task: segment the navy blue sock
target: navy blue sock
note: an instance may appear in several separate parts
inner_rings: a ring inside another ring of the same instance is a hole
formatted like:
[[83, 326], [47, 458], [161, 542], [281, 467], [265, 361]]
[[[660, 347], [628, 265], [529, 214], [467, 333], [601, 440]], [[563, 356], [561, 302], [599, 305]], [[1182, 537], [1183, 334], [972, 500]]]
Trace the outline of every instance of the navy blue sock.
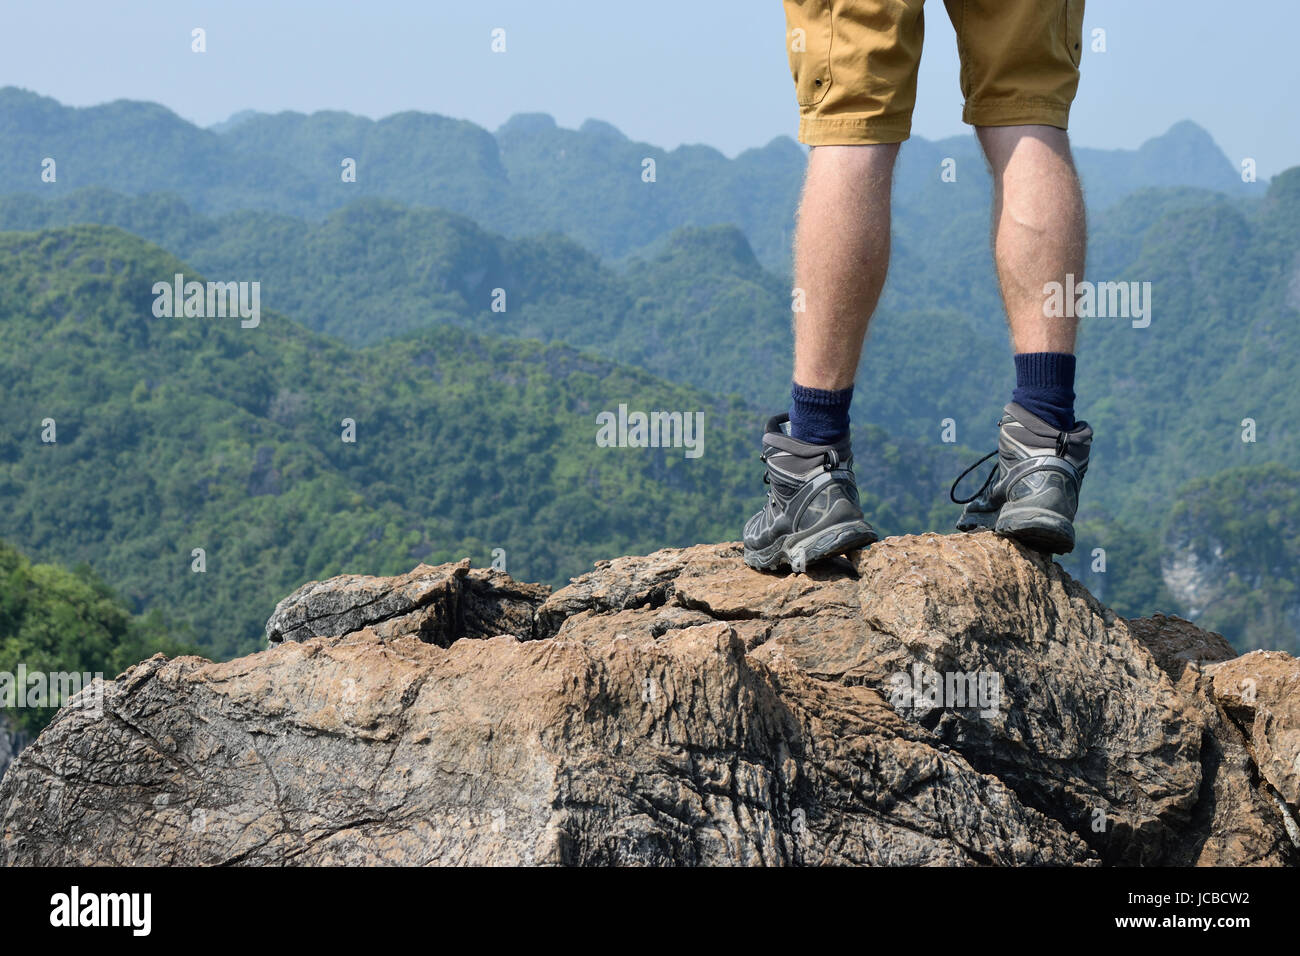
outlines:
[[1075, 394], [1073, 390], [1076, 365], [1075, 356], [1067, 353], [1038, 352], [1018, 354], [1014, 356], [1017, 383], [1011, 399], [1059, 430], [1068, 431], [1075, 425], [1074, 410]]
[[826, 390], [811, 388], [792, 383], [791, 395], [790, 424], [791, 436], [801, 441], [818, 444], [835, 444], [849, 435], [849, 413], [854, 387], [838, 390]]

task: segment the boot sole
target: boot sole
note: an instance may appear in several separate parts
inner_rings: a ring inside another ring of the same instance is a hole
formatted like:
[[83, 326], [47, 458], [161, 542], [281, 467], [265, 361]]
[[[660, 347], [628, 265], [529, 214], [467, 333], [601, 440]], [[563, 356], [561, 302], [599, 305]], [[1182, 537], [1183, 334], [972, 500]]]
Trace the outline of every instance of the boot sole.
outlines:
[[744, 560], [748, 566], [761, 570], [773, 570], [787, 564], [795, 573], [803, 573], [809, 565], [824, 558], [867, 546], [878, 540], [878, 534], [864, 521], [859, 520], [839, 523], [823, 529], [815, 529], [799, 534], [786, 535], [765, 549], [758, 550], [744, 549]]
[[1073, 525], [1071, 521], [1056, 512], [1036, 507], [1009, 508], [1004, 506], [998, 517], [994, 530], [999, 534], [1017, 541], [1034, 550], [1054, 554], [1064, 554], [1072, 551], [1075, 543]]
[[965, 533], [970, 533], [985, 530], [991, 530], [995, 528], [998, 517], [998, 512], [980, 512], [965, 515], [956, 522], [956, 529]]

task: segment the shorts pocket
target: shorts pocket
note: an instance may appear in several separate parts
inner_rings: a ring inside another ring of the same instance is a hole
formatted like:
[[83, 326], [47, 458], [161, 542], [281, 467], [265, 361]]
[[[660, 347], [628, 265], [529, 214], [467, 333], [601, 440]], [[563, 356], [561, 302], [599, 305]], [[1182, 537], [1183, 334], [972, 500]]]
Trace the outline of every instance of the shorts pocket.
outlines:
[[1085, 0], [1065, 0], [1065, 40], [1070, 58], [1074, 66], [1078, 67], [1081, 62]]
[[787, 25], [786, 42], [791, 71], [795, 85], [798, 104], [802, 107], [813, 107], [825, 97], [831, 85], [830, 56], [832, 37], [832, 0], [784, 0]]

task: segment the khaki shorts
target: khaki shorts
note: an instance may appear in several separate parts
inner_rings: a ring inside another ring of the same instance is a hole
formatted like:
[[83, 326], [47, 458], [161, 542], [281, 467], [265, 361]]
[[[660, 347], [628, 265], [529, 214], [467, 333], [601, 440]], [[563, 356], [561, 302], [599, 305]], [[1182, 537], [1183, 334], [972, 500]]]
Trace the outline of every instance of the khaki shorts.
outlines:
[[[899, 142], [909, 137], [923, 38], [923, 0], [784, 0], [787, 23], [787, 47], [800, 110], [799, 140], [808, 145], [846, 145]], [[960, 83], [965, 102], [962, 120], [975, 126], [1048, 125], [1065, 129], [1079, 78], [1084, 0], [944, 0], [955, 30], [961, 63]]]

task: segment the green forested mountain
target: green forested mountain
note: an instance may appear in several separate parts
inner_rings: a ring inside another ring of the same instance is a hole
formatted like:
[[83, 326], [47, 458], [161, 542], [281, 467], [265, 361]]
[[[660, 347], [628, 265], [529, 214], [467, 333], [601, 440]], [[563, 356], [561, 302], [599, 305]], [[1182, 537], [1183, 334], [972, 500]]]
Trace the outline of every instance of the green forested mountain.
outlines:
[[[374, 200], [360, 201], [318, 222], [248, 211], [209, 219], [168, 195], [131, 196], [87, 189], [53, 202], [28, 195], [0, 197], [0, 229], [30, 229], [84, 222], [112, 223], [171, 249], [209, 275], [258, 277], [269, 302], [314, 328], [362, 345], [445, 321], [492, 334], [567, 342], [719, 394], [735, 393], [765, 405], [783, 402], [789, 358], [789, 285], [762, 268], [735, 227], [685, 228], [670, 235], [653, 254], [614, 269], [560, 235], [505, 239], [456, 214]], [[864, 362], [857, 417], [924, 439], [947, 417], [980, 423], [995, 416], [1012, 379], [1001, 310], [981, 218], [934, 229], [929, 248], [898, 241], [891, 276]], [[1179, 236], [1181, 220], [1219, 208], [1267, 231], [1291, 214], [1286, 176], [1281, 178], [1266, 203], [1234, 203], [1207, 192], [1185, 189], [1143, 191], [1094, 217], [1089, 279], [1142, 281], [1146, 261], [1161, 278], [1161, 264], [1200, 254], [1224, 261], [1237, 237], [1192, 233], [1179, 240], [1216, 248], [1170, 251], [1169, 236]], [[1121, 319], [1097, 319], [1084, 330], [1089, 350], [1083, 358], [1081, 393], [1108, 394], [1110, 381], [1128, 379], [1142, 353], [1129, 348], [1153, 337], [1174, 335], [1178, 354], [1191, 358], [1200, 348], [1195, 324], [1169, 322], [1163, 280], [1154, 283], [1156, 329], [1136, 330]], [[1267, 292], [1265, 285], [1246, 282], [1237, 301], [1249, 305]], [[1278, 269], [1277, 249], [1250, 255]], [[505, 290], [505, 311], [493, 312], [495, 289]]]
[[[519, 576], [554, 581], [612, 553], [735, 534], [760, 494], [750, 458], [763, 415], [784, 405], [789, 373], [788, 239], [804, 153], [785, 138], [731, 160], [702, 146], [665, 151], [631, 141], [603, 122], [563, 131], [548, 116], [517, 116], [493, 134], [471, 124], [412, 112], [375, 122], [341, 113], [245, 115], [204, 131], [153, 105], [121, 102], [79, 111], [10, 87], [0, 97], [0, 229], [29, 230], [89, 223], [112, 224], [151, 241], [189, 265], [117, 231], [73, 229], [6, 238], [17, 263], [0, 282], [11, 427], [0, 444], [10, 537], [40, 560], [88, 561], [137, 608], [175, 601], [211, 648], [242, 647], [264, 605], [303, 578], [346, 568], [377, 571], [504, 546]], [[1083, 321], [1079, 412], [1098, 428], [1075, 553], [1061, 562], [1122, 613], [1179, 610], [1219, 622], [1237, 643], [1300, 646], [1294, 589], [1300, 567], [1284, 545], [1264, 573], [1244, 558], [1261, 526], [1255, 519], [1287, 507], [1287, 476], [1297, 469], [1300, 170], [1249, 185], [1200, 128], [1184, 122], [1135, 151], [1076, 150], [1092, 209], [1088, 280], [1151, 283], [1151, 325], [1135, 329], [1126, 317]], [[993, 423], [1013, 381], [987, 238], [988, 180], [972, 137], [908, 143], [897, 175], [894, 265], [858, 379], [856, 444], [873, 517], [887, 532], [951, 525], [943, 481], [994, 440]], [[700, 461], [573, 442], [574, 417], [641, 401], [648, 407], [707, 410], [717, 445]], [[268, 320], [259, 330], [151, 318], [148, 285], [180, 269], [219, 280], [260, 281]], [[1259, 480], [1275, 506], [1236, 500], [1244, 520], [1219, 522], [1212, 545], [1178, 536], [1188, 514], [1209, 515], [1215, 489], [1254, 489]], [[1188, 554], [1258, 591], [1254, 599], [1207, 598], [1205, 575], [1188, 577]], [[192, 527], [222, 544], [222, 576], [189, 572]], [[58, 183], [39, 182], [40, 156], [58, 154]], [[595, 505], [573, 487], [579, 466], [601, 492]], [[339, 181], [339, 156], [358, 160], [358, 182]], [[57, 447], [38, 441], [43, 418], [59, 422]], [[341, 418], [358, 420], [357, 445], [339, 441]], [[471, 439], [446, 440], [451, 464], [430, 450], [457, 429]], [[60, 483], [76, 480], [98, 492], [79, 499]], [[655, 159], [655, 183], [640, 178], [645, 157]], [[955, 161], [956, 182], [938, 176], [944, 159]], [[940, 440], [950, 418], [960, 447]], [[246, 615], [228, 629], [219, 614]], [[1229, 564], [1207, 564], [1217, 547]]]
[[[316, 329], [356, 344], [370, 344], [417, 329], [447, 322], [494, 335], [567, 342], [706, 390], [770, 404], [785, 399], [790, 348], [788, 285], [759, 265], [741, 232], [734, 227], [684, 228], [671, 235], [653, 256], [613, 269], [569, 239], [555, 234], [510, 239], [484, 230], [464, 217], [441, 210], [405, 207], [385, 200], [361, 200], [317, 222], [250, 210], [209, 219], [165, 195], [129, 196], [92, 188], [52, 202], [29, 195], [0, 197], [0, 229], [27, 230], [79, 223], [112, 224], [154, 241], [211, 276], [259, 278], [266, 302]], [[493, 311], [495, 289], [505, 290], [504, 311]]]
[[[71, 569], [51, 564], [33, 564], [9, 544], [0, 541], [0, 672], [16, 676], [21, 665], [29, 672], [103, 673], [108, 679], [160, 650], [172, 656], [190, 649], [170, 636], [157, 609], [146, 617], [135, 616], [87, 564]], [[0, 733], [16, 731], [34, 736], [54, 714], [56, 706], [28, 707], [0, 712]]]
[[[86, 221], [111, 222], [163, 244], [210, 276], [260, 279], [267, 305], [341, 338], [364, 344], [443, 322], [490, 334], [566, 342], [715, 394], [735, 394], [767, 408], [784, 402], [789, 358], [789, 295], [786, 283], [760, 267], [740, 232], [728, 227], [678, 230], [653, 256], [613, 269], [561, 236], [506, 239], [453, 214], [370, 200], [340, 210], [320, 223], [252, 211], [208, 219], [173, 199], [87, 191], [51, 203], [27, 196], [0, 199], [0, 228], [30, 228]], [[1151, 324], [1138, 329], [1126, 318], [1100, 317], [1083, 321], [1079, 387], [1081, 412], [1098, 426], [1098, 452], [1114, 459], [1089, 491], [1094, 503], [1128, 522], [1149, 522], [1149, 506], [1167, 500], [1167, 488], [1223, 466], [1269, 460], [1300, 466], [1299, 446], [1288, 438], [1295, 392], [1285, 388], [1300, 361], [1293, 315], [1294, 256], [1300, 219], [1300, 169], [1277, 177], [1264, 201], [1245, 203], [1190, 189], [1143, 191], [1095, 217], [1089, 280], [1151, 283]], [[997, 295], [987, 251], [955, 263], [902, 246], [866, 350], [854, 415], [918, 442], [935, 442], [944, 419], [953, 418], [962, 444], [982, 445], [1013, 382], [1004, 333], [985, 331], [1001, 307], [969, 303]], [[1240, 442], [1240, 421], [1256, 419], [1256, 442]], [[505, 311], [493, 312], [494, 289], [505, 290]], [[1128, 453], [1135, 443], [1149, 450], [1141, 459]]]
[[1178, 497], [1164, 535], [1162, 561], [1171, 592], [1205, 625], [1233, 635], [1239, 649], [1277, 648], [1279, 635], [1300, 635], [1300, 477], [1300, 472], [1274, 464], [1234, 468], [1189, 483]]
[[[506, 341], [441, 325], [360, 350], [306, 329], [268, 308], [256, 328], [243, 328], [237, 318], [155, 318], [153, 283], [203, 277], [161, 249], [112, 227], [81, 226], [34, 233], [0, 233], [0, 385], [8, 426], [0, 435], [0, 491], [6, 504], [0, 534], [38, 559], [89, 564], [137, 610], [160, 607], [211, 654], [250, 650], [276, 600], [307, 579], [341, 572], [390, 573], [468, 555], [483, 565], [504, 548], [507, 569], [523, 579], [559, 582], [603, 557], [707, 540], [731, 540], [763, 496], [755, 445], [765, 412], [558, 345]], [[864, 427], [858, 437], [872, 452], [861, 464], [868, 507], [886, 532], [924, 528], [948, 469], [935, 448]], [[675, 448], [597, 447], [597, 414], [628, 409], [703, 414], [702, 455]], [[354, 420], [356, 443], [343, 442], [344, 419]], [[205, 571], [194, 571], [195, 548], [204, 549]]]
[[[787, 284], [761, 268], [738, 229], [680, 229], [651, 256], [614, 269], [559, 235], [506, 239], [453, 214], [368, 199], [315, 222], [252, 211], [208, 219], [167, 196], [129, 197], [92, 189], [52, 202], [24, 195], [0, 199], [0, 226], [11, 228], [90, 220], [115, 222], [178, 250], [207, 274], [227, 279], [261, 276], [267, 303], [324, 331], [366, 341], [445, 323], [492, 335], [565, 341], [714, 394], [737, 394], [765, 410], [783, 403], [789, 368]], [[1170, 496], [1186, 483], [1228, 467], [1274, 462], [1300, 468], [1292, 430], [1298, 393], [1285, 385], [1298, 373], [1294, 294], [1300, 170], [1277, 177], [1263, 201], [1238, 201], [1191, 189], [1142, 191], [1094, 217], [1090, 279], [1152, 283], [1152, 322], [1144, 329], [1121, 317], [1084, 320], [1080, 368], [1080, 412], [1097, 426], [1096, 457], [1081, 511], [1079, 552], [1062, 562], [1123, 611], [1134, 613], [1180, 605], [1161, 583]], [[930, 452], [940, 472], [956, 473], [963, 456], [940, 440], [944, 420], [953, 419], [959, 444], [977, 448], [993, 443], [993, 424], [1013, 382], [1004, 335], [987, 332], [997, 306], [962, 307], [997, 295], [986, 251], [948, 263], [900, 244], [892, 279], [872, 332], [859, 380], [855, 416]], [[910, 510], [943, 528], [951, 518], [941, 490]], [[1095, 547], [1108, 554], [1106, 575], [1090, 571]], [[490, 311], [495, 287], [507, 290], [506, 312]], [[1242, 422], [1254, 419], [1254, 442], [1242, 442]], [[954, 241], [951, 234], [935, 229], [935, 247]], [[876, 453], [860, 434], [863, 460]]]
[[[519, 114], [493, 133], [466, 121], [410, 111], [375, 121], [341, 112], [252, 114], [205, 131], [155, 104], [124, 101], [75, 109], [25, 90], [0, 87], [0, 191], [58, 196], [92, 185], [127, 193], [171, 191], [204, 214], [256, 208], [316, 219], [359, 198], [378, 197], [458, 212], [493, 231], [513, 236], [560, 231], [604, 259], [643, 253], [680, 226], [732, 225], [743, 230], [760, 263], [783, 275], [788, 266], [789, 239], [805, 161], [804, 149], [785, 136], [731, 159], [706, 146], [690, 145], [668, 150], [630, 140], [609, 124], [590, 120], [577, 130], [562, 129], [546, 114]], [[1135, 150], [1076, 150], [1093, 208], [1100, 209], [1143, 187], [1191, 186], [1249, 195], [1263, 193], [1263, 184], [1243, 185], [1237, 170], [1202, 129], [1184, 121]], [[899, 207], [896, 224], [902, 238], [929, 237], [933, 225], [971, 214], [980, 220], [989, 182], [972, 137], [936, 141], [914, 138], [904, 147], [898, 175]], [[941, 182], [941, 164], [946, 157], [957, 161], [957, 183]], [[41, 182], [41, 164], [46, 157], [56, 160], [57, 181]], [[356, 182], [342, 181], [343, 160], [356, 160]], [[646, 160], [654, 160], [654, 182], [645, 181]]]

